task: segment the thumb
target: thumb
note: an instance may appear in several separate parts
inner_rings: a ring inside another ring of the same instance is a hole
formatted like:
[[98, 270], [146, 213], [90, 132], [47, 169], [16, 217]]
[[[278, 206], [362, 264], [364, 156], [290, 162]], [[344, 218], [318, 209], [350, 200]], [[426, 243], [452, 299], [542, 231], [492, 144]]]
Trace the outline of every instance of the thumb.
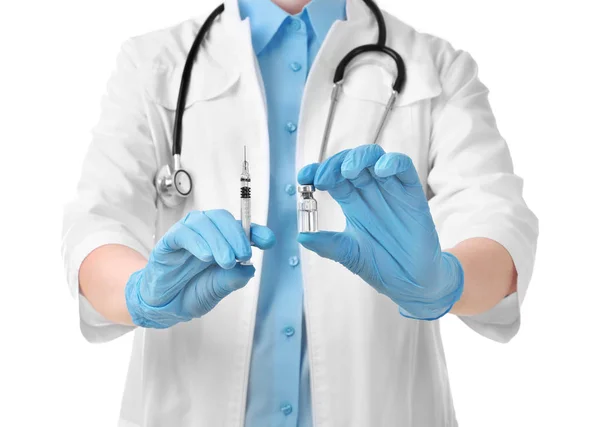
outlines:
[[214, 268], [214, 273], [210, 279], [216, 297], [220, 300], [232, 292], [245, 286], [255, 274], [255, 267], [252, 265], [248, 265], [236, 264], [233, 269]]
[[233, 269], [223, 269], [217, 265], [213, 265], [200, 274], [193, 285], [187, 287], [184, 291], [183, 303], [187, 311], [191, 313], [193, 317], [199, 317], [204, 315], [210, 311], [224, 298], [232, 292], [245, 286], [255, 274], [255, 269], [252, 265], [246, 266], [237, 263]]
[[355, 240], [349, 234], [342, 232], [321, 231], [316, 233], [299, 233], [297, 241], [307, 249], [314, 252], [320, 256], [340, 263], [348, 268], [353, 264], [358, 256], [358, 246]]
[[298, 173], [297, 180], [300, 185], [313, 185], [315, 176], [318, 169], [320, 165], [319, 163], [314, 163], [303, 167]]

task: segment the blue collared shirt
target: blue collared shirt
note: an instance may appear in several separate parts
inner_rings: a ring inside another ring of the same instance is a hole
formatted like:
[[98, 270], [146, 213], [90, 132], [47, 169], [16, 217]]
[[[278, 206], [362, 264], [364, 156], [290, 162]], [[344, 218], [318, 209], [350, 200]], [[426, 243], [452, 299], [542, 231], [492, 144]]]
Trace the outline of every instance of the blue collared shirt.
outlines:
[[249, 379], [246, 420], [246, 427], [308, 427], [312, 425], [312, 419], [307, 351], [303, 309], [303, 288], [299, 248], [297, 241], [295, 154], [297, 129], [302, 97], [308, 73], [318, 51], [334, 21], [345, 19], [345, 0], [313, 0], [297, 15], [291, 16], [269, 0], [239, 0], [241, 19], [250, 18], [253, 45], [264, 83], [267, 102], [270, 144], [270, 193], [267, 225], [276, 233], [277, 242], [275, 247], [265, 252], [262, 271]]

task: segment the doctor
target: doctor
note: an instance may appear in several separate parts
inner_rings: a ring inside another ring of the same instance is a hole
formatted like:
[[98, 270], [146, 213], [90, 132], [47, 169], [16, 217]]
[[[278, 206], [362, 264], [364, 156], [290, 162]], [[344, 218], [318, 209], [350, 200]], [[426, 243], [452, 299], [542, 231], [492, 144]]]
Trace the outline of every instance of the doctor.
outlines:
[[[532, 273], [537, 235], [537, 220], [522, 199], [522, 180], [514, 174], [508, 148], [499, 133], [473, 58], [437, 37], [419, 33], [387, 13], [388, 45], [400, 53], [406, 65], [407, 80], [377, 145], [369, 144], [387, 100], [395, 69], [385, 55], [369, 54], [350, 64], [324, 162], [317, 164], [335, 66], [349, 50], [377, 39], [377, 25], [364, 0], [227, 0], [223, 15], [216, 20], [200, 50], [193, 71], [184, 113], [182, 162], [195, 182], [191, 196], [174, 209], [162, 204], [153, 183], [158, 169], [171, 161], [171, 133], [183, 64], [204, 17], [127, 41], [122, 47], [85, 162], [76, 197], [65, 212], [63, 250], [69, 285], [79, 300], [81, 331], [90, 342], [103, 342], [135, 330], [133, 347], [119, 425], [124, 427], [185, 426], [444, 427], [456, 425], [437, 318], [451, 312], [483, 336], [506, 343], [520, 327], [520, 308]], [[316, 186], [322, 233], [296, 233], [296, 182]], [[242, 146], [247, 145], [253, 185], [252, 248], [237, 219]], [[237, 263], [251, 258], [253, 266]]]

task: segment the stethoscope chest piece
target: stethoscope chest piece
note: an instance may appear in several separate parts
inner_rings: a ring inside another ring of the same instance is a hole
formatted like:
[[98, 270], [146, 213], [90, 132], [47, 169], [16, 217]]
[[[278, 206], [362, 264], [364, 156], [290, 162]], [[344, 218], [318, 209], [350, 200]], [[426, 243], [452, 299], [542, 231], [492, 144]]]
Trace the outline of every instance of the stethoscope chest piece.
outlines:
[[181, 168], [178, 154], [174, 158], [174, 166], [172, 169], [170, 165], [164, 165], [159, 171], [155, 179], [155, 183], [160, 198], [166, 206], [173, 208], [179, 205], [191, 194], [192, 188], [192, 179], [188, 172]]

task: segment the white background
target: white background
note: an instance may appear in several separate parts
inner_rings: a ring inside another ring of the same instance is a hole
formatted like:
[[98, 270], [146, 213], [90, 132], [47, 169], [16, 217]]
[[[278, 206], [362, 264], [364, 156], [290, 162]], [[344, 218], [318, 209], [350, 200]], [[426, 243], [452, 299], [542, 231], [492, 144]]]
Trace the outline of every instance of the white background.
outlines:
[[[600, 426], [600, 367], [598, 305], [600, 301], [598, 199], [600, 144], [598, 133], [600, 86], [600, 32], [592, 0], [551, 1], [409, 0], [379, 0], [381, 6], [420, 30], [446, 38], [456, 47], [469, 51], [480, 64], [480, 77], [491, 90], [491, 99], [501, 131], [510, 144], [517, 173], [525, 178], [525, 198], [540, 220], [538, 261], [523, 312], [523, 326], [518, 336], [506, 346], [481, 338], [450, 316], [442, 324], [456, 410], [461, 427], [502, 426]], [[168, 26], [213, 8], [215, 1], [168, 0], [34, 1], [5, 4], [0, 19], [0, 129], [2, 176], [0, 266], [0, 347], [1, 426], [59, 425], [96, 427], [116, 425], [130, 347], [130, 336], [105, 345], [88, 345], [79, 334], [76, 307], [63, 278], [60, 245], [62, 207], [73, 192], [92, 127], [99, 116], [99, 102], [121, 43], [129, 37]]]

